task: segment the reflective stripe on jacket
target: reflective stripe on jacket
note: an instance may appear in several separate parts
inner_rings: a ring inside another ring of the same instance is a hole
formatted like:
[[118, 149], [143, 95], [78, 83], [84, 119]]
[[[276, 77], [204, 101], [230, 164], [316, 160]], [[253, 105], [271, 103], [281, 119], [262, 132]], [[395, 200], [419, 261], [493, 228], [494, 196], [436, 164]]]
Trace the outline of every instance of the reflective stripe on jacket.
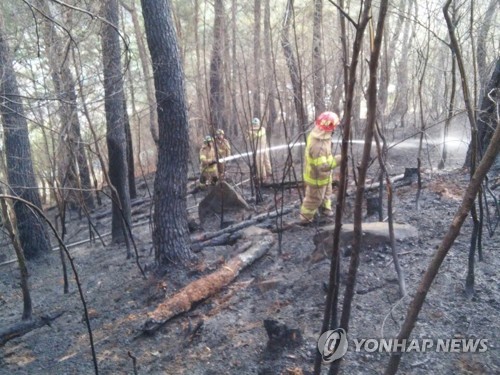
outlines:
[[318, 129], [314, 128], [309, 135], [307, 139], [307, 143], [305, 153], [305, 165], [303, 178], [305, 182], [311, 186], [320, 187], [325, 186], [330, 183], [332, 183], [332, 171], [337, 165], [336, 159], [334, 157], [331, 152], [331, 138], [329, 134]]

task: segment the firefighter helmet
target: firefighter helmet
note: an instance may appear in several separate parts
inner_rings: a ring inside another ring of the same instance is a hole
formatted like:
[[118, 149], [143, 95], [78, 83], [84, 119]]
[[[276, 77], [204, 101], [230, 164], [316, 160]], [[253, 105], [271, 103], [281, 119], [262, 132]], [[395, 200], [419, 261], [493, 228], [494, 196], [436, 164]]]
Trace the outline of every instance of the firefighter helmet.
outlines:
[[213, 140], [212, 136], [208, 135], [206, 137], [205, 135], [204, 142], [206, 144], [212, 142], [213, 142]]
[[222, 129], [217, 129], [215, 133], [216, 136], [224, 136], [224, 130]]
[[316, 126], [321, 130], [328, 132], [333, 132], [338, 125], [340, 121], [338, 115], [333, 112], [328, 111], [321, 113], [317, 118], [315, 122]]
[[257, 118], [253, 118], [252, 121], [252, 126], [257, 128], [260, 127], [260, 120]]

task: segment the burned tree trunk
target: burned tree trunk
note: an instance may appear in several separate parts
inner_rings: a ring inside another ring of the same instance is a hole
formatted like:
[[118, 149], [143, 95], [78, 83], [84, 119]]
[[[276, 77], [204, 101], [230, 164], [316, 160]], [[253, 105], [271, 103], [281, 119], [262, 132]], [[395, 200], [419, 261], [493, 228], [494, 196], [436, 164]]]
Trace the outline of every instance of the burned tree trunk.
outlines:
[[290, 29], [294, 16], [294, 8], [292, 0], [288, 0], [283, 21], [283, 28], [281, 38], [281, 42], [290, 76], [293, 89], [294, 104], [299, 126], [298, 132], [304, 132], [307, 121], [307, 116], [304, 108], [301, 76], [298, 62], [294, 54], [289, 34], [290, 34]]
[[112, 193], [112, 237], [115, 242], [126, 242], [127, 231], [126, 227], [130, 224], [131, 218], [130, 200], [128, 178], [127, 148], [125, 127], [123, 81], [122, 76], [120, 44], [118, 30], [118, 5], [117, 0], [107, 0], [102, 3], [102, 11], [107, 23], [103, 23], [101, 39], [103, 64], [106, 118], [107, 130], [106, 135], [109, 164], [108, 170], [110, 181], [113, 186]]
[[212, 54], [210, 64], [210, 95], [209, 99], [210, 103], [210, 116], [211, 126], [215, 127], [226, 128], [225, 111], [224, 73], [224, 63], [223, 59], [224, 43], [224, 8], [222, 0], [215, 0], [214, 5], [214, 11], [215, 15], [214, 22], [214, 39], [212, 49]]
[[[23, 198], [36, 206], [41, 207], [39, 192], [34, 173], [27, 123], [15, 74], [10, 53], [4, 33], [3, 20], [0, 16], [0, 112], [2, 117], [9, 189], [13, 194]], [[14, 206], [19, 233], [19, 237], [25, 256], [29, 259], [50, 251], [50, 244], [48, 234], [45, 226], [33, 212], [24, 204], [16, 202]]]
[[[369, 12], [371, 5], [371, 1], [368, 1], [363, 12], [359, 23], [357, 27], [350, 64], [347, 61], [347, 43], [345, 29], [345, 17], [341, 15], [342, 45], [345, 56], [344, 76], [345, 82], [346, 104], [345, 109], [341, 149], [340, 178], [335, 217], [335, 225], [333, 237], [333, 250], [329, 278], [329, 282], [321, 331], [324, 332], [329, 329], [338, 327], [338, 317], [337, 313], [340, 278], [340, 233], [342, 225], [343, 210], [347, 192], [348, 170], [348, 161], [349, 141], [351, 133], [351, 116], [353, 109], [353, 100], [356, 78], [355, 80], [363, 38], [369, 18]], [[321, 371], [321, 355], [318, 350], [316, 354], [314, 366], [314, 374], [319, 375]], [[343, 8], [344, 2], [340, 0], [340, 7]]]
[[170, 1], [162, 2], [141, 0], [149, 48], [152, 58], [157, 101], [158, 105], [159, 133], [159, 149], [157, 169], [154, 187], [154, 212], [153, 221], [154, 225], [153, 238], [156, 262], [161, 267], [174, 264], [189, 264], [194, 257], [189, 245], [189, 234], [186, 203], [189, 144], [187, 113], [183, 72], [179, 54], [177, 38], [174, 26]]

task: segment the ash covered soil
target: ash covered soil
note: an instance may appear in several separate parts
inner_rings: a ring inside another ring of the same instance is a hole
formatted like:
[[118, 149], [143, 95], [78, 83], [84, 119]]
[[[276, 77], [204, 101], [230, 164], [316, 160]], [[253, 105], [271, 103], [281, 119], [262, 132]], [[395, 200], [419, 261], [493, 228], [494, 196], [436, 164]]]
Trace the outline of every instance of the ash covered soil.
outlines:
[[[267, 254], [246, 269], [222, 291], [168, 322], [154, 335], [141, 335], [141, 329], [149, 312], [186, 283], [223, 266], [224, 262], [241, 251], [239, 241], [232, 245], [205, 247], [197, 254], [203, 266], [179, 279], [176, 271], [160, 277], [147, 270], [147, 280], [142, 277], [134, 258], [127, 259], [124, 246], [110, 244], [110, 237], [104, 237], [105, 247], [98, 241], [70, 248], [82, 285], [89, 312], [100, 374], [226, 374], [311, 374], [322, 323], [330, 259], [311, 262], [310, 257], [314, 250], [313, 237], [321, 227], [292, 225], [282, 233], [280, 247], [278, 234], [274, 233], [275, 243]], [[416, 183], [395, 190], [395, 221], [414, 225], [419, 231], [418, 238], [396, 242], [409, 295], [401, 301], [390, 249], [386, 246], [364, 246], [361, 256], [349, 330], [349, 350], [342, 360], [342, 372], [346, 374], [378, 374], [383, 372], [389, 358], [387, 353], [355, 351], [351, 339], [396, 337], [420, 280], [455, 213], [469, 179], [467, 171], [455, 170], [441, 173], [425, 174], [419, 210], [415, 209]], [[467, 219], [457, 240], [445, 260], [423, 306], [412, 337], [438, 339], [465, 338], [487, 339], [487, 352], [477, 353], [412, 352], [404, 355], [399, 370], [403, 374], [500, 374], [499, 341], [500, 332], [499, 233], [483, 237], [483, 261], [476, 263], [475, 294], [470, 300], [465, 296], [464, 288], [472, 220]], [[50, 324], [8, 342], [0, 348], [0, 374], [94, 374], [88, 334], [76, 285], [71, 274], [69, 294], [63, 294], [63, 280], [59, 255], [54, 251], [50, 256], [29, 264], [31, 292], [35, 316], [48, 315], [60, 309], [65, 313]], [[22, 299], [17, 265], [11, 264], [0, 267], [0, 314], [2, 327], [19, 321], [22, 313]], [[150, 226], [146, 224], [133, 228], [141, 265], [153, 264]], [[288, 342], [269, 346], [264, 320], [274, 320], [296, 332]], [[143, 181], [133, 208], [135, 224], [147, 221], [150, 211], [150, 201]], [[87, 221], [74, 215], [70, 223], [67, 243], [87, 237]], [[272, 188], [264, 188], [264, 203], [255, 206], [249, 198], [253, 210], [243, 213], [246, 217], [273, 209], [274, 195]], [[110, 229], [110, 206], [104, 205], [92, 213], [101, 234]], [[343, 254], [341, 258], [341, 299], [344, 291], [349, 258]], [[352, 222], [352, 194], [348, 199], [344, 223]], [[284, 194], [287, 204], [298, 200], [297, 191], [292, 189]], [[285, 223], [295, 221], [298, 215], [298, 208], [283, 217]], [[273, 231], [277, 222], [272, 220], [260, 224]], [[218, 229], [214, 220], [204, 231]], [[376, 221], [373, 216], [365, 221]]]

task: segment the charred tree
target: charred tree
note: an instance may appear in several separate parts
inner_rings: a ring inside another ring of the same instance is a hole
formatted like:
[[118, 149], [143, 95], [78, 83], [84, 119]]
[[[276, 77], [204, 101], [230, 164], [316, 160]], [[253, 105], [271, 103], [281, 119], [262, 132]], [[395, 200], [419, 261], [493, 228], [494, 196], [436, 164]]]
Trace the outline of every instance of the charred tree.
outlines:
[[270, 0], [264, 0], [264, 55], [266, 70], [265, 76], [266, 76], [265, 82], [267, 82], [267, 99], [266, 99], [268, 110], [268, 128], [272, 133], [273, 127], [278, 117], [278, 114], [275, 101], [277, 96], [274, 81], [274, 69], [272, 52], [271, 47], [271, 42], [272, 38], [271, 33], [271, 21]]
[[494, 129], [498, 126], [497, 107], [500, 94], [500, 58], [498, 58], [490, 79], [484, 91], [484, 95], [482, 96], [478, 118], [478, 139], [480, 156], [483, 155], [490, 142]]
[[127, 147], [125, 126], [124, 105], [125, 100], [124, 96], [120, 44], [118, 26], [118, 0], [105, 0], [102, 4], [102, 15], [107, 22], [103, 22], [101, 36], [105, 99], [106, 125], [106, 138], [108, 149], [108, 157], [109, 163], [108, 172], [112, 188], [112, 239], [116, 242], [126, 242], [127, 230], [126, 226], [130, 224], [131, 213], [128, 176]]
[[281, 42], [290, 76], [293, 92], [293, 101], [299, 127], [299, 132], [304, 132], [307, 122], [307, 118], [304, 106], [301, 76], [298, 62], [294, 53], [290, 39], [290, 30], [294, 16], [294, 11], [293, 0], [288, 0], [287, 3], [283, 20], [283, 27], [281, 37]]
[[484, 15], [484, 19], [481, 20], [477, 38], [476, 53], [477, 66], [479, 77], [481, 92], [480, 98], [484, 96], [488, 80], [488, 65], [486, 61], [487, 54], [488, 52], [487, 41], [492, 37], [488, 35], [492, 25], [492, 21], [495, 15], [499, 11], [498, 0], [491, 0]]
[[158, 105], [159, 133], [159, 150], [157, 170], [154, 186], [154, 212], [153, 221], [154, 225], [153, 240], [156, 261], [159, 266], [182, 263], [187, 265], [194, 257], [189, 245], [189, 235], [186, 200], [189, 146], [187, 112], [183, 71], [180, 61], [177, 38], [173, 22], [171, 0], [163, 1], [141, 0], [149, 49], [152, 58], [157, 101]]
[[253, 48], [254, 70], [255, 74], [254, 78], [253, 91], [253, 117], [261, 118], [261, 102], [260, 98], [261, 90], [260, 84], [261, 74], [261, 0], [254, 0], [254, 31], [253, 40], [254, 44]]
[[313, 46], [312, 58], [313, 72], [312, 70], [313, 90], [313, 99], [315, 112], [315, 116], [317, 116], [325, 110], [324, 93], [324, 87], [322, 53], [322, 28], [323, 6], [322, 0], [314, 0], [313, 32], [312, 46]]
[[124, 108], [123, 107], [125, 131], [127, 150], [127, 165], [128, 169], [127, 171], [129, 187], [129, 194], [131, 200], [137, 197], [137, 194], [135, 180], [135, 167], [133, 151], [133, 144], [130, 124], [130, 120], [127, 109], [126, 99], [123, 104]]
[[404, 127], [405, 123], [405, 118], [409, 108], [410, 97], [409, 93], [410, 89], [409, 84], [409, 79], [410, 75], [408, 70], [409, 58], [412, 43], [414, 38], [415, 32], [414, 33], [415, 24], [410, 20], [417, 8], [417, 4], [415, 0], [408, 0], [408, 17], [405, 23], [403, 30], [401, 51], [399, 59], [396, 65], [396, 75], [397, 89], [396, 94], [389, 117], [389, 121], [399, 121], [399, 127]]
[[446, 164], [447, 158], [447, 143], [446, 143], [450, 125], [452, 118], [454, 114], [454, 107], [456, 88], [456, 61], [453, 55], [452, 57], [451, 78], [450, 98], [449, 101], [448, 110], [448, 114], [444, 125], [443, 136], [443, 144], [442, 148], [441, 159], [438, 165], [438, 169], [444, 169]]
[[[40, 196], [34, 173], [27, 123], [15, 73], [13, 66], [13, 62], [5, 36], [3, 19], [0, 15], [0, 111], [2, 119], [9, 189], [12, 194], [20, 197], [32, 203], [37, 207], [41, 207]], [[34, 213], [24, 204], [16, 201], [14, 208], [19, 234], [19, 239], [26, 258], [30, 259], [50, 251], [50, 243], [46, 227]]]
[[[407, 0], [400, 0], [397, 8], [399, 12], [391, 37], [389, 37], [389, 27], [386, 28], [383, 45], [384, 46], [383, 57], [381, 65], [380, 74], [379, 102], [380, 112], [383, 117], [386, 113], [386, 110], [389, 97], [388, 89], [391, 82], [391, 72], [395, 55], [396, 47], [397, 43], [400, 39], [402, 27], [405, 21], [405, 14], [407, 11], [406, 7], [411, 6], [411, 2]], [[382, 125], [383, 129], [385, 125], [385, 120]]]
[[[229, 83], [231, 91], [236, 90], [238, 79], [238, 71], [239, 71], [237, 59], [237, 34], [238, 30], [237, 13], [237, 0], [231, 0], [231, 13], [230, 20], [231, 26], [230, 30], [231, 40], [231, 47], [230, 45], [231, 54], [230, 71], [231, 73]], [[238, 109], [237, 103], [233, 95], [232, 97], [231, 104], [231, 110], [230, 119], [232, 126], [228, 127], [229, 130], [232, 130], [232, 135], [237, 137], [240, 131], [240, 126], [237, 121], [238, 115]]]
[[158, 145], [158, 120], [157, 115], [155, 94], [148, 54], [144, 41], [144, 39], [136, 8], [135, 1], [131, 1], [130, 6], [121, 1], [121, 4], [131, 15], [134, 28], [134, 33], [136, 38], [139, 57], [143, 72], [147, 98], [149, 105], [149, 122], [151, 135], [156, 145]]
[[78, 115], [76, 88], [75, 81], [69, 65], [69, 49], [64, 49], [65, 42], [57, 33], [48, 2], [37, 0], [36, 4], [42, 15], [42, 31], [56, 97], [59, 102], [59, 116], [61, 123], [61, 127], [59, 135], [59, 153], [58, 157], [59, 167], [59, 188], [62, 189], [61, 195], [65, 202], [81, 207], [85, 205], [85, 209], [94, 209], [94, 202], [91, 190], [90, 172], [81, 133], [80, 121]]
[[[355, 25], [356, 31], [352, 49], [352, 54], [350, 60], [348, 58], [346, 26], [346, 18], [344, 12], [340, 17], [340, 25], [342, 32], [342, 47], [344, 54], [344, 66], [345, 92], [346, 96], [341, 149], [340, 177], [335, 214], [335, 224], [333, 238], [332, 260], [330, 269], [328, 290], [326, 300], [321, 332], [338, 327], [338, 314], [337, 314], [340, 279], [340, 236], [345, 200], [346, 200], [348, 180], [349, 173], [348, 168], [348, 162], [349, 142], [351, 135], [351, 116], [353, 109], [353, 100], [356, 81], [356, 74], [364, 35], [369, 19], [369, 13], [371, 6], [371, 1], [367, 1], [364, 6], [359, 22]], [[318, 350], [316, 354], [314, 366], [314, 374], [319, 375], [321, 372], [321, 355]], [[330, 369], [334, 373], [339, 370], [338, 364]], [[340, 0], [339, 4], [341, 11], [344, 7], [344, 1]]]
[[29, 276], [27, 267], [21, 244], [20, 243], [17, 231], [17, 226], [15, 220], [15, 216], [11, 214], [12, 211], [11, 204], [7, 203], [5, 199], [0, 199], [0, 203], [2, 218], [2, 224], [7, 231], [15, 251], [20, 271], [20, 283], [23, 296], [23, 307], [22, 320], [30, 320], [32, 317], [32, 303], [29, 286]]
[[214, 36], [210, 66], [210, 91], [209, 95], [210, 111], [210, 118], [211, 126], [226, 129], [225, 112], [224, 72], [224, 63], [223, 59], [224, 45], [224, 11], [223, 0], [215, 0], [214, 7], [214, 12], [215, 16], [214, 21]]
[[[374, 131], [377, 113], [377, 77], [385, 19], [388, 7], [388, 0], [381, 0], [376, 30], [373, 41], [369, 64], [369, 82], [367, 90], [367, 122], [365, 133], [363, 152], [359, 169], [358, 180], [355, 197], [354, 214], [353, 225], [354, 223], [354, 231], [352, 245], [352, 250], [343, 304], [340, 326], [347, 331], [349, 326], [351, 306], [355, 291], [357, 270], [359, 263], [359, 255], [361, 250], [362, 230], [362, 205], [364, 198], [366, 176], [370, 160], [371, 147]], [[364, 6], [370, 8], [372, 4], [368, 0]]]

